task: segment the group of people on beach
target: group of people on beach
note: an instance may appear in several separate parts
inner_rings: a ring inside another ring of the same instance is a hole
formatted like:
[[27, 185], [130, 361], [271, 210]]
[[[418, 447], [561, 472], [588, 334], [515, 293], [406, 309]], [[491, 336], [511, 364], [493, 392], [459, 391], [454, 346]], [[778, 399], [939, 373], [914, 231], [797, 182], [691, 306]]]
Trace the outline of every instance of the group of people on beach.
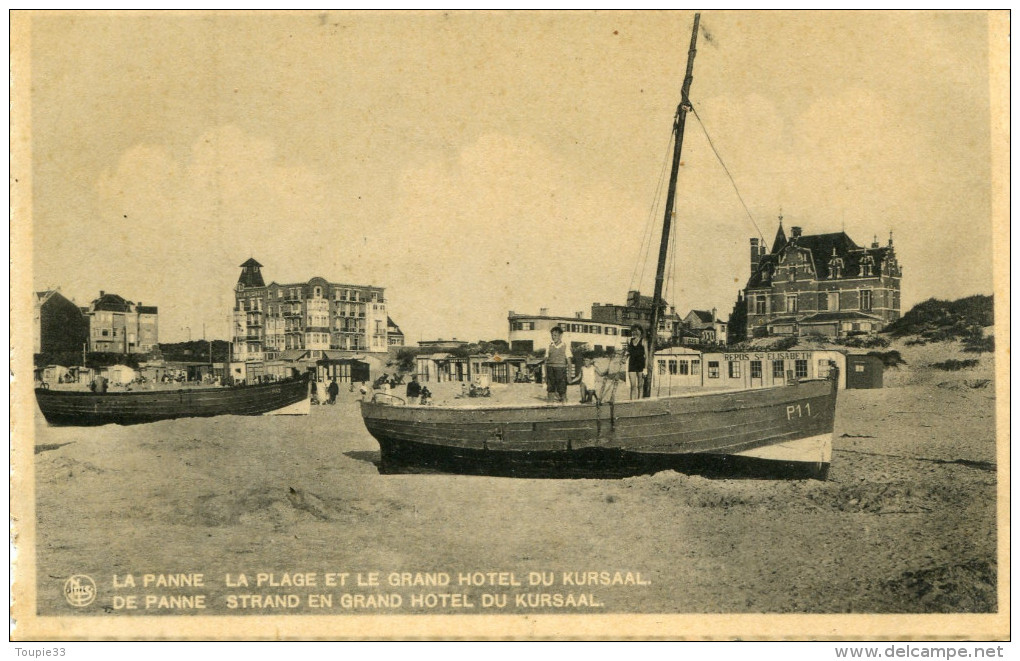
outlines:
[[326, 391], [328, 398], [323, 402], [319, 400], [317, 382], [313, 379], [311, 382], [311, 400], [312, 404], [325, 404], [334, 405], [340, 390], [339, 386], [335, 377], [334, 377], [326, 389]]
[[[568, 381], [568, 368], [573, 357], [570, 348], [562, 339], [563, 333], [561, 327], [557, 326], [551, 329], [551, 342], [546, 354], [546, 367], [547, 397], [549, 401], [565, 403], [567, 385], [580, 384], [581, 403], [600, 402], [602, 396], [598, 388], [598, 379], [616, 378], [608, 374], [608, 370], [601, 370], [595, 366], [593, 355], [584, 355], [582, 366], [573, 379]], [[630, 384], [630, 398], [634, 400], [643, 397], [646, 364], [646, 354], [643, 327], [634, 324], [631, 328], [631, 334], [626, 346], [628, 380]]]

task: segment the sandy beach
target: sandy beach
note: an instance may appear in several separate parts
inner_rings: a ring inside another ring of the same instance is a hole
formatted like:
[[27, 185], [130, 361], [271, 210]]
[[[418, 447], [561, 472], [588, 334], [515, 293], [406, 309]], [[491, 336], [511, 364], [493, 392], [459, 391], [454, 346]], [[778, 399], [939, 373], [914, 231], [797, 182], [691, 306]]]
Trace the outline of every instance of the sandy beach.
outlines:
[[[127, 427], [51, 428], [35, 413], [38, 611], [42, 615], [154, 615], [308, 612], [351, 613], [484, 612], [483, 595], [505, 595], [507, 606], [490, 605], [487, 612], [784, 613], [845, 613], [992, 612], [996, 610], [996, 487], [993, 357], [982, 353], [979, 367], [947, 373], [924, 366], [958, 354], [954, 344], [899, 348], [909, 364], [886, 372], [884, 389], [842, 391], [838, 402], [833, 461], [828, 481], [711, 480], [670, 471], [618, 480], [532, 480], [444, 475], [379, 475], [378, 447], [361, 422], [355, 394], [343, 389], [335, 406], [313, 406], [310, 416], [188, 419]], [[96, 584], [96, 600], [87, 607], [73, 607], [63, 594], [67, 578], [87, 574]], [[497, 400], [542, 397], [541, 385], [495, 386]], [[158, 576], [185, 575], [201, 574], [200, 585], [165, 587]], [[541, 593], [573, 596], [569, 605], [525, 596]], [[432, 605], [422, 594], [458, 594]], [[313, 575], [313, 584], [294, 586], [297, 575]], [[201, 600], [159, 601], [158, 597], [200, 596]], [[309, 594], [331, 595], [328, 610]], [[126, 607], [128, 595], [138, 597], [137, 608]], [[443, 386], [436, 399], [452, 396]], [[237, 597], [260, 594], [258, 602]], [[250, 585], [236, 585], [242, 573]]]

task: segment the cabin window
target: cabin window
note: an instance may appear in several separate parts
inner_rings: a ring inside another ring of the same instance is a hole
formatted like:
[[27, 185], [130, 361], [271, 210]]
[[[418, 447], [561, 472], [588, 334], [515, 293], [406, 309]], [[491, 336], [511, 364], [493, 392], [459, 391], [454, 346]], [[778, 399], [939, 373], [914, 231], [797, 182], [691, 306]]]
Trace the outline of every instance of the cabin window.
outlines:
[[861, 309], [870, 311], [872, 308], [872, 290], [863, 290], [860, 292], [861, 300]]
[[750, 362], [750, 374], [751, 378], [756, 379], [762, 379], [762, 360], [754, 360]]
[[798, 378], [807, 378], [808, 374], [808, 360], [795, 360], [795, 376]]
[[708, 361], [708, 378], [719, 378], [719, 361]]
[[728, 361], [728, 372], [730, 378], [740, 378], [740, 363], [737, 361]]
[[755, 301], [755, 314], [761, 315], [766, 314], [767, 310], [767, 301], [765, 295], [757, 295]]
[[670, 375], [678, 375], [678, 369], [677, 360], [671, 359], [669, 362], [669, 371]]
[[824, 378], [828, 376], [829, 372], [829, 363], [828, 359], [821, 358], [817, 362], [817, 376], [820, 378]]
[[689, 375], [689, 362], [686, 360], [678, 360], [678, 374], [683, 375]]
[[691, 361], [691, 374], [700, 374], [700, 360], [695, 359]]
[[661, 375], [665, 375], [666, 371], [666, 361], [664, 360], [659, 360], [658, 363], [658, 374]]
[[785, 369], [784, 360], [772, 360], [772, 373], [773, 379], [784, 379]]

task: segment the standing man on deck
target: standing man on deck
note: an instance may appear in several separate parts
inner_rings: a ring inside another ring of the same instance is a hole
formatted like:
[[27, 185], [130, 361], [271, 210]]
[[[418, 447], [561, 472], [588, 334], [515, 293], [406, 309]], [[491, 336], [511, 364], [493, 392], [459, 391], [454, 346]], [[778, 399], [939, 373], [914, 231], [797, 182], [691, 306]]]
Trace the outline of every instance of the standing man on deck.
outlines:
[[567, 370], [571, 357], [570, 349], [562, 340], [562, 329], [557, 326], [550, 330], [552, 341], [547, 351], [546, 362], [548, 400], [566, 403]]
[[406, 391], [407, 402], [410, 404], [415, 404], [420, 396], [422, 391], [421, 385], [418, 381], [417, 373], [416, 375], [412, 375], [412, 380], [407, 384]]

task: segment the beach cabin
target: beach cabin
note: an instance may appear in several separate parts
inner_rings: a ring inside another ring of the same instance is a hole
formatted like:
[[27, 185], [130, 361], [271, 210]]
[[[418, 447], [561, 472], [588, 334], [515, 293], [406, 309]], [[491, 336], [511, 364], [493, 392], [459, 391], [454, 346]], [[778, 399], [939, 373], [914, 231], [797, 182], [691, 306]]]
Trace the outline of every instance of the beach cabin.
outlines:
[[653, 373], [653, 391], [658, 388], [696, 388], [703, 386], [702, 367], [702, 352], [685, 347], [670, 347], [656, 352], [656, 358]]
[[[827, 378], [832, 363], [840, 370], [841, 375], [846, 374], [846, 355], [838, 350], [766, 351], [751, 350], [744, 352], [720, 352], [704, 353], [703, 383], [706, 388], [745, 388], [768, 387], [798, 380]], [[843, 388], [846, 381], [841, 376], [838, 387]]]
[[347, 357], [336, 351], [323, 351], [324, 356], [316, 362], [316, 378], [318, 382], [328, 383], [334, 379], [339, 383], [347, 384], [364, 382], [370, 380], [370, 367], [367, 362], [351, 357]]
[[61, 383], [67, 380], [69, 371], [67, 367], [56, 365], [49, 365], [41, 370], [40, 380], [50, 385]]
[[136, 371], [132, 368], [126, 365], [113, 365], [102, 369], [101, 374], [111, 383], [124, 385], [132, 382], [136, 377]]
[[509, 384], [517, 380], [519, 371], [523, 374], [526, 370], [527, 355], [512, 355], [494, 354], [492, 355], [481, 355], [471, 356], [471, 362], [476, 365], [471, 374], [477, 382], [479, 378], [487, 377], [491, 383]]
[[884, 363], [880, 357], [872, 355], [851, 354], [846, 357], [847, 364], [846, 375], [846, 388], [860, 389], [883, 388]]
[[470, 381], [472, 372], [470, 363], [468, 358], [462, 358], [445, 352], [431, 353], [416, 356], [416, 373], [422, 383], [430, 382], [434, 383], [452, 381], [465, 382]]

